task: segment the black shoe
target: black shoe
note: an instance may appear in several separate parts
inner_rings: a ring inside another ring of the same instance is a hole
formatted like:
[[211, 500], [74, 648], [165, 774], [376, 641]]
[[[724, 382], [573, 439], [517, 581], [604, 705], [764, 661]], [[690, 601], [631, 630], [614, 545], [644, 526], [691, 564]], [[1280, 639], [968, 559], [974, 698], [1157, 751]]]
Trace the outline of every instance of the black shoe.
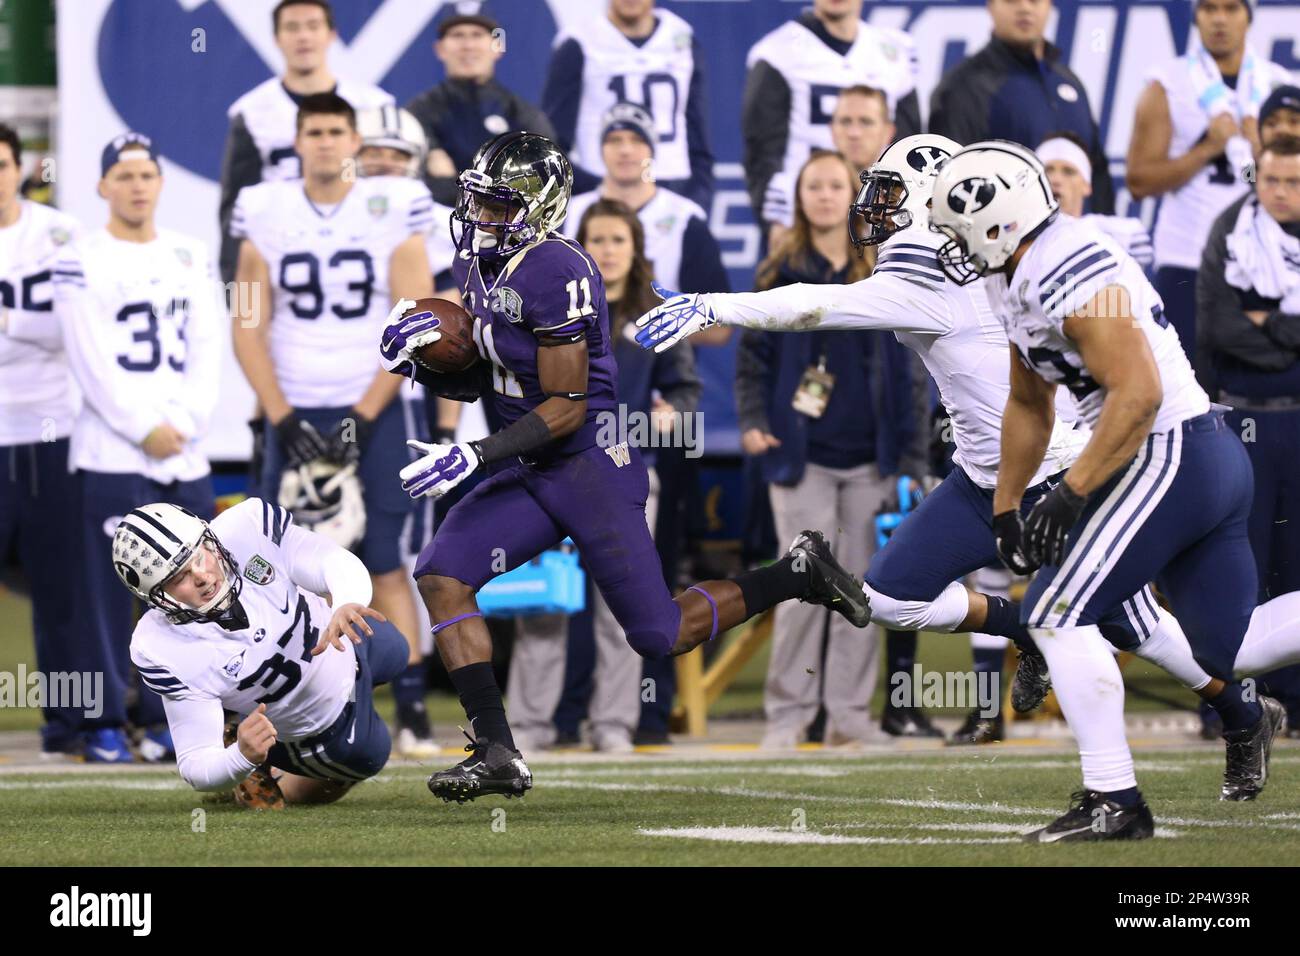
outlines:
[[1259, 701], [1264, 714], [1255, 726], [1242, 731], [1224, 732], [1223, 737], [1227, 744], [1224, 777], [1220, 800], [1243, 801], [1255, 799], [1265, 786], [1273, 740], [1282, 730], [1286, 720], [1285, 708], [1272, 697], [1260, 696]]
[[890, 736], [903, 737], [942, 738], [943, 732], [933, 725], [928, 717], [920, 708], [910, 707], [888, 707], [882, 716], [881, 729]]
[[452, 768], [434, 773], [427, 782], [430, 792], [446, 801], [466, 802], [486, 794], [500, 794], [508, 797], [521, 796], [532, 787], [532, 774], [519, 752], [511, 749], [496, 741], [475, 740], [466, 734], [470, 742], [464, 749], [471, 755]]
[[1040, 653], [1020, 650], [1018, 658], [1018, 663], [1011, 690], [1011, 702], [1014, 711], [1022, 714], [1031, 712], [1040, 706], [1051, 687], [1051, 680], [1046, 661]]
[[845, 570], [836, 560], [823, 534], [814, 530], [805, 530], [795, 540], [788, 553], [792, 555], [801, 554], [806, 558], [809, 568], [808, 592], [800, 599], [807, 603], [823, 605], [839, 613], [857, 628], [865, 628], [870, 622], [870, 604], [861, 579]]
[[1005, 739], [1004, 721], [1001, 713], [992, 718], [982, 716], [979, 710], [970, 712], [964, 722], [947, 742], [951, 746], [977, 745], [998, 742]]
[[1024, 835], [1023, 840], [1032, 843], [1074, 842], [1108, 840], [1131, 840], [1151, 838], [1154, 834], [1154, 822], [1148, 805], [1142, 799], [1136, 806], [1126, 807], [1107, 799], [1100, 792], [1086, 790], [1075, 792], [1071, 797], [1072, 805], [1069, 811], [1047, 826]]

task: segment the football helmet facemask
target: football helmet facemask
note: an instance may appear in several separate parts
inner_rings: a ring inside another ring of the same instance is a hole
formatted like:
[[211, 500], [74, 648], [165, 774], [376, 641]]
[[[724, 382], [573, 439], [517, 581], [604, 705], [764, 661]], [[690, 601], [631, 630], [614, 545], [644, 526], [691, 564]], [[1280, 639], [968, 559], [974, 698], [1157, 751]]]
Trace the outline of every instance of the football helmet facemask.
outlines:
[[872, 166], [860, 173], [861, 188], [850, 208], [848, 225], [851, 241], [860, 252], [865, 246], [879, 244], [898, 232], [918, 223], [925, 224], [934, 181], [939, 166], [961, 148], [955, 141], [935, 134], [922, 134], [907, 137], [891, 145]]
[[341, 466], [328, 460], [319, 458], [287, 471], [282, 476], [278, 501], [281, 506], [291, 511], [298, 524], [329, 539], [342, 548], [351, 549], [363, 538], [366, 525], [366, 512], [356, 463]]
[[503, 256], [539, 240], [560, 226], [565, 218], [573, 180], [572, 167], [559, 147], [544, 136], [527, 132], [510, 132], [497, 136], [480, 147], [469, 168], [460, 173], [458, 202], [451, 219], [462, 226], [461, 234], [453, 237], [459, 250], [472, 256]]
[[[123, 518], [116, 529], [112, 544], [112, 558], [117, 575], [138, 599], [163, 612], [171, 623], [217, 622], [228, 615], [239, 598], [242, 582], [236, 562], [216, 537], [207, 522], [185, 509], [172, 504], [156, 503], [135, 508]], [[219, 562], [224, 579], [213, 596], [200, 607], [187, 606], [166, 593], [166, 583], [187, 568], [199, 548], [206, 548]]]

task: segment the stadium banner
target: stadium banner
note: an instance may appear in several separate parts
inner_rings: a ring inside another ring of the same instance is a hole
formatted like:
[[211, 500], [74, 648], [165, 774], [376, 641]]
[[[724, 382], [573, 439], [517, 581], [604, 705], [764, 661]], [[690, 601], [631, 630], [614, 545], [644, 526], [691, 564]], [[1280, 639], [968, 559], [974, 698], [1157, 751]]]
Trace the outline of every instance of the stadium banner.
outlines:
[[[218, 180], [227, 124], [226, 109], [240, 94], [283, 69], [270, 27], [274, 0], [59, 0], [57, 24], [60, 106], [55, 187], [60, 206], [92, 227], [105, 221], [105, 209], [96, 191], [100, 150], [127, 127], [151, 135], [164, 158], [166, 180], [159, 213], [159, 225], [203, 237], [217, 250]], [[1103, 133], [1113, 174], [1121, 178], [1134, 109], [1149, 69], [1185, 51], [1192, 31], [1192, 2], [1056, 0], [1048, 32], [1085, 85]], [[693, 25], [704, 49], [709, 115], [719, 182], [710, 215], [736, 290], [749, 288], [760, 245], [742, 180], [740, 117], [746, 53], [755, 41], [808, 6], [806, 0], [659, 0]], [[340, 40], [330, 59], [334, 73], [385, 87], [402, 103], [442, 78], [442, 68], [432, 51], [439, 0], [340, 0], [335, 4]], [[984, 0], [867, 3], [866, 18], [874, 24], [907, 29], [917, 42], [923, 117], [928, 113], [928, 98], [944, 71], [988, 41], [990, 25]], [[602, 15], [607, 0], [500, 0], [489, 6], [503, 25], [505, 52], [497, 70], [500, 81], [535, 100], [540, 94], [553, 39], [560, 28]], [[732, 349], [701, 350], [701, 369], [706, 377], [706, 452], [732, 451], [737, 446], [731, 397]], [[207, 447], [214, 460], [247, 458], [251, 438], [243, 424], [254, 400], [229, 351], [222, 380], [222, 409]], [[1297, 30], [1300, 2], [1258, 2], [1250, 37], [1254, 49], [1293, 71], [1300, 70]], [[1150, 220], [1150, 204], [1131, 210]], [[1120, 211], [1132, 206], [1122, 190]]]

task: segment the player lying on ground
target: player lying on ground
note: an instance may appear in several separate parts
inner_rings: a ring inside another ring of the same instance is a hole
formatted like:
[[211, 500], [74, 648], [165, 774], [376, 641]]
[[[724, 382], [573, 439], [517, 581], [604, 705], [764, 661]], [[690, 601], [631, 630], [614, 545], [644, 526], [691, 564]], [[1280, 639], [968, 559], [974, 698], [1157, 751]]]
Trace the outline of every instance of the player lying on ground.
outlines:
[[[1115, 241], [1087, 222], [1059, 215], [1042, 162], [1018, 144], [992, 141], [968, 146], [941, 166], [934, 189], [930, 226], [950, 239], [938, 253], [946, 277], [962, 285], [985, 275], [991, 302], [1010, 339], [1010, 396], [1002, 420], [1001, 457], [993, 507], [998, 549], [1010, 567], [1025, 574], [1042, 565], [1024, 600], [1023, 616], [1051, 668], [1060, 705], [1079, 742], [1085, 789], [1067, 814], [1027, 838], [1038, 841], [1146, 838], [1155, 832], [1152, 816], [1139, 791], [1125, 734], [1122, 679], [1099, 625], [1154, 579], [1184, 623], [1197, 661], [1213, 678], [1209, 700], [1223, 718], [1229, 754], [1221, 798], [1253, 799], [1265, 786], [1271, 742], [1286, 720], [1281, 705], [1233, 679], [1255, 604], [1257, 577], [1247, 535], [1252, 476], [1246, 451], [1196, 381], [1159, 297], [1134, 261]], [[1066, 384], [1093, 432], [1085, 448], [1057, 485], [1022, 518], [1020, 503], [1050, 444], [1057, 384]], [[1273, 635], [1296, 656], [1300, 643], [1283, 630]], [[1294, 595], [1286, 595], [1277, 610], [1295, 612]]]
[[415, 378], [444, 396], [473, 401], [485, 390], [506, 427], [478, 442], [421, 446], [428, 454], [400, 472], [410, 495], [443, 495], [485, 464], [503, 466], [455, 505], [422, 553], [415, 574], [433, 623], [438, 647], [474, 729], [469, 759], [430, 778], [430, 790], [445, 799], [468, 800], [484, 793], [521, 794], [531, 786], [531, 774], [515, 747], [492, 670], [490, 636], [474, 597], [485, 582], [571, 537], [634, 650], [651, 659], [681, 654], [783, 600], [798, 599], [830, 606], [861, 628], [869, 623], [869, 605], [856, 578], [837, 564], [820, 532], [804, 532], [783, 559], [730, 580], [703, 582], [672, 598], [644, 514], [649, 480], [638, 449], [624, 441], [601, 444], [602, 417], [617, 414], [615, 368], [602, 276], [583, 248], [555, 232], [564, 218], [573, 176], [567, 160], [553, 142], [531, 133], [507, 133], [486, 143], [460, 178], [460, 197], [454, 217], [463, 227], [454, 271], [485, 361], [458, 375], [431, 374], [413, 359], [418, 350], [439, 338], [438, 319], [429, 312], [405, 314], [415, 303], [398, 303], [384, 333], [381, 351], [388, 370]]
[[[252, 497], [216, 517], [211, 525], [173, 504], [151, 504], [133, 510], [120, 522], [113, 540], [113, 565], [125, 585], [152, 608], [139, 620], [131, 645], [131, 657], [147, 686], [162, 696], [181, 776], [197, 790], [216, 791], [233, 788], [240, 803], [257, 808], [294, 803], [327, 803], [338, 799], [356, 783], [380, 772], [392, 748], [388, 730], [372, 704], [372, 686], [390, 681], [407, 665], [407, 644], [401, 633], [368, 605], [372, 594], [370, 576], [359, 559], [322, 536], [295, 526], [287, 510]], [[235, 742], [223, 746], [223, 709], [242, 716]]]
[[[1009, 390], [1005, 333], [990, 308], [982, 283], [967, 288], [946, 280], [935, 252], [944, 241], [927, 229], [928, 209], [938, 165], [962, 147], [946, 137], [927, 134], [908, 137], [890, 146], [861, 177], [862, 188], [849, 213], [850, 234], [857, 248], [880, 245], [874, 274], [848, 286], [798, 284], [757, 293], [666, 295], [667, 301], [637, 321], [639, 343], [658, 352], [715, 323], [778, 331], [877, 329], [894, 331], [900, 342], [918, 353], [937, 385], [954, 434], [954, 470], [875, 554], [865, 577], [873, 621], [890, 628], [966, 633], [974, 631], [1009, 637], [1022, 650], [1011, 696], [1015, 711], [1028, 712], [1039, 706], [1049, 687], [1047, 668], [1020, 619], [1020, 605], [966, 589], [960, 582], [966, 575], [1000, 560], [992, 527], [992, 497], [997, 478], [1000, 420]], [[1119, 607], [1104, 629], [1110, 640], [1194, 683], [1202, 677], [1176, 624], [1164, 628], [1149, 588]], [[1087, 426], [1075, 427], [1073, 405], [1063, 392], [1057, 403], [1061, 416], [1054, 425], [1044, 458], [1020, 504], [1026, 513], [1077, 457], [1087, 439]]]

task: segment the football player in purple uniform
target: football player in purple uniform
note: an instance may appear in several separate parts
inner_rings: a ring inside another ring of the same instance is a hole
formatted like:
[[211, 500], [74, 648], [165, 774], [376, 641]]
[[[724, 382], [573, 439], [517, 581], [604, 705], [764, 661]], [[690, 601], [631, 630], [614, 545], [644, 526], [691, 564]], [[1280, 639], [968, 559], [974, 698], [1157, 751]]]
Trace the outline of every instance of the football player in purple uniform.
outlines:
[[821, 532], [803, 531], [782, 560], [736, 577], [694, 585], [674, 599], [666, 585], [645, 515], [648, 476], [638, 450], [610, 427], [618, 418], [615, 363], [601, 273], [580, 245], [559, 235], [571, 190], [572, 167], [554, 142], [533, 133], [511, 131], [485, 143], [459, 179], [459, 200], [452, 219], [462, 227], [454, 273], [467, 309], [474, 317], [474, 338], [484, 361], [456, 375], [432, 372], [416, 359], [417, 351], [440, 337], [438, 318], [403, 301], [394, 308], [380, 345], [386, 369], [420, 381], [443, 396], [472, 401], [485, 393], [506, 426], [478, 442], [428, 445], [411, 442], [424, 456], [402, 470], [403, 487], [413, 496], [445, 494], [479, 468], [494, 466], [493, 473], [453, 507], [420, 557], [415, 573], [442, 657], [474, 730], [468, 759], [429, 778], [429, 789], [445, 800], [467, 801], [485, 793], [520, 795], [532, 786], [531, 773], [514, 744], [491, 664], [491, 640], [474, 595], [487, 581], [571, 537], [634, 650], [649, 659], [682, 654], [781, 601], [796, 599], [830, 606], [861, 628], [869, 621], [869, 606], [858, 577], [836, 563]]

